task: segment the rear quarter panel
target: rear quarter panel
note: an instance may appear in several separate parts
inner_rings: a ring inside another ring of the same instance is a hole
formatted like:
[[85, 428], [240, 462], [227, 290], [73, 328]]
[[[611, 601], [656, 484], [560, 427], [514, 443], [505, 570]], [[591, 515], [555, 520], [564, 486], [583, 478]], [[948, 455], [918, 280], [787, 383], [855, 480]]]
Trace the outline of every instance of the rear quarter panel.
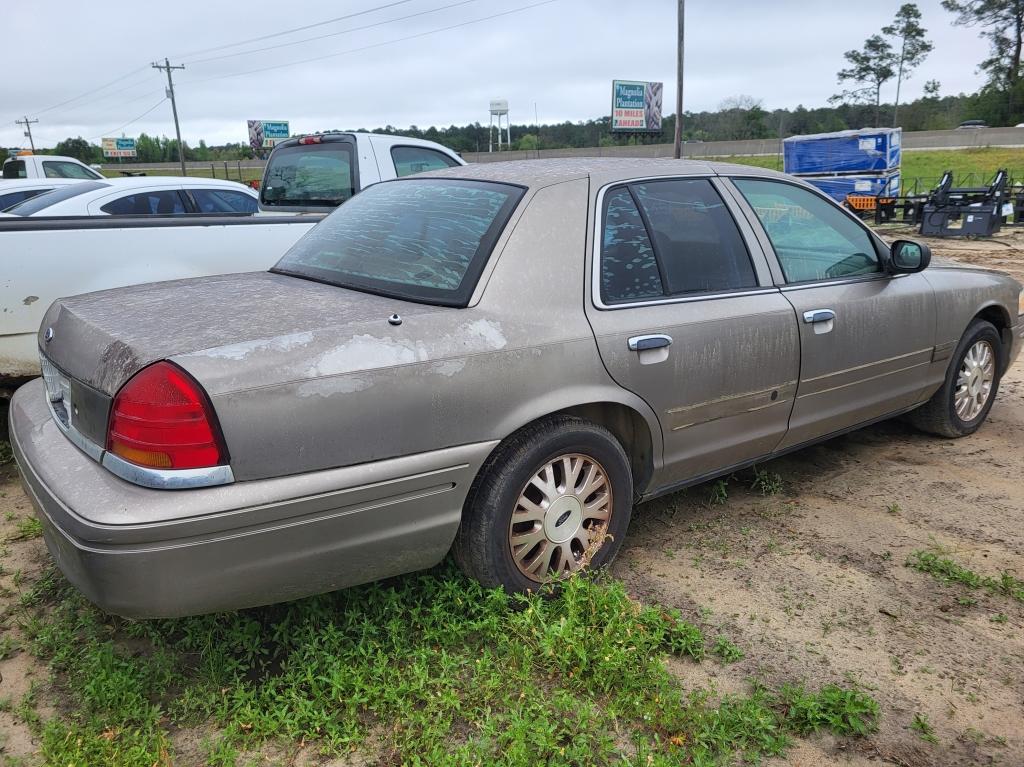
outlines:
[[1007, 328], [1017, 324], [1017, 306], [1020, 284], [1007, 275], [993, 271], [961, 267], [939, 261], [922, 273], [934, 289], [936, 302], [936, 345], [935, 362], [930, 373], [934, 386], [941, 384], [950, 356], [973, 318], [983, 311], [997, 309], [1002, 316]]

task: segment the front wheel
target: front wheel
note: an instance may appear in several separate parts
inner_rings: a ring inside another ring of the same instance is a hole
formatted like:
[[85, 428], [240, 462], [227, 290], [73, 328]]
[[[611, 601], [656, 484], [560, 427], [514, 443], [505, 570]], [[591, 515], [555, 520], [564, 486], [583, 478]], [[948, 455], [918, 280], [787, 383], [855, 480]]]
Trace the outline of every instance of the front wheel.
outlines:
[[588, 567], [599, 567], [611, 562], [620, 547], [631, 517], [633, 488], [628, 459], [620, 443], [605, 428], [572, 416], [555, 416], [522, 429], [498, 446], [471, 487], [453, 552], [462, 570], [488, 587], [500, 586], [511, 592], [524, 592]]
[[954, 354], [943, 385], [926, 404], [909, 414], [910, 421], [923, 431], [951, 438], [963, 437], [975, 432], [985, 420], [993, 404], [999, 385], [1001, 373], [1002, 345], [1000, 335], [994, 326], [987, 321], [975, 320], [968, 328]]

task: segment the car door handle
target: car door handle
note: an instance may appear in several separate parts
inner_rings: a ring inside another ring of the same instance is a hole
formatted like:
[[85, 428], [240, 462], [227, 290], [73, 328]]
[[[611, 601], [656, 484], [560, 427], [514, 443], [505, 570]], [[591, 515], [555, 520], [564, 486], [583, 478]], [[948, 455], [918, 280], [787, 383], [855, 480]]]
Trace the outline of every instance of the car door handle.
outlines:
[[831, 321], [835, 319], [836, 315], [834, 311], [830, 309], [815, 309], [817, 310], [806, 311], [803, 315], [804, 322], [810, 324], [821, 323]]
[[672, 343], [672, 337], [662, 334], [646, 335], [636, 336], [628, 338], [628, 346], [631, 351], [641, 351], [669, 347]]

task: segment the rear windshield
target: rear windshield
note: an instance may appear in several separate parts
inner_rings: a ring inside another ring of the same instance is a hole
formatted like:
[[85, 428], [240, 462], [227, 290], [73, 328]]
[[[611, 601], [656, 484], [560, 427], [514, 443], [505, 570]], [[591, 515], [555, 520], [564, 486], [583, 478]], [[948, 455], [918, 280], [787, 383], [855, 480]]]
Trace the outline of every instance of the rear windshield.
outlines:
[[83, 182], [66, 185], [37, 196], [11, 207], [3, 212], [23, 216], [29, 216], [44, 210], [57, 203], [97, 189], [101, 189], [111, 185], [97, 181], [81, 181]]
[[271, 153], [261, 191], [261, 199], [265, 206], [336, 206], [355, 195], [355, 184], [353, 146], [347, 142], [332, 142], [320, 144], [299, 145], [281, 148]]
[[519, 187], [500, 183], [439, 179], [410, 179], [376, 184], [352, 199], [319, 223], [290, 249], [272, 271], [415, 301], [450, 306], [466, 306], [495, 243], [525, 190]]
[[25, 178], [27, 174], [25, 161], [21, 160], [9, 160], [4, 163], [3, 168], [3, 178], [8, 179], [14, 179]]

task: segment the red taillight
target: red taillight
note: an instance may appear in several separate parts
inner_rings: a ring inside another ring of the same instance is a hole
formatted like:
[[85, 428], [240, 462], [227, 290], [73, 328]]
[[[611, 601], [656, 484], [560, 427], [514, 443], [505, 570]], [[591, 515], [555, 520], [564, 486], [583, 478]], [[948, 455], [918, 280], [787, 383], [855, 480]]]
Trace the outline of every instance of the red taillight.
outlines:
[[300, 139], [298, 143], [301, 145], [305, 145], [316, 144], [322, 143], [322, 136], [307, 136]]
[[125, 460], [141, 466], [162, 469], [182, 469], [205, 468], [226, 463], [227, 457], [212, 408], [205, 394], [196, 382], [182, 369], [168, 362], [158, 362], [140, 371], [121, 388], [114, 400], [108, 425], [107, 450]]

